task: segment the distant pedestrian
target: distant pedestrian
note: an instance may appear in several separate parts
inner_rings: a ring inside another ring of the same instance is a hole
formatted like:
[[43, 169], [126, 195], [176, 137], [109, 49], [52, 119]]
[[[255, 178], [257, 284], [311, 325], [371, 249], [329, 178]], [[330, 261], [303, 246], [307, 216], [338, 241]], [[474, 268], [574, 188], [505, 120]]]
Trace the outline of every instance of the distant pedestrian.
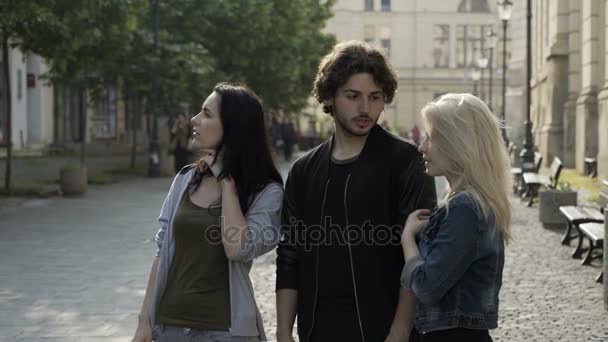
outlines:
[[179, 172], [183, 167], [190, 163], [191, 152], [189, 148], [191, 145], [190, 141], [192, 138], [190, 125], [185, 113], [180, 113], [177, 117], [171, 129], [171, 134], [173, 145], [174, 167], [175, 173]]
[[275, 153], [279, 153], [278, 151], [282, 145], [281, 130], [281, 125], [278, 118], [274, 116], [273, 115], [271, 122], [271, 136], [272, 146], [274, 150]]
[[292, 157], [293, 151], [294, 146], [297, 140], [297, 136], [296, 131], [292, 122], [288, 119], [284, 119], [283, 123], [281, 125], [281, 138], [283, 143], [283, 147], [284, 157], [286, 161], [290, 161]]
[[422, 111], [426, 126], [426, 137], [419, 149], [424, 155], [427, 176], [445, 176], [450, 184], [450, 190], [443, 205], [432, 213], [428, 210], [417, 210], [408, 217], [402, 236], [402, 241], [406, 262], [402, 277], [402, 285], [412, 290], [416, 298], [416, 315], [415, 324], [422, 342], [449, 341], [492, 341], [488, 331], [497, 327], [498, 304], [503, 272], [505, 243], [510, 237], [510, 218], [511, 214], [509, 161], [499, 128], [499, 122], [483, 101], [470, 94], [446, 94], [425, 107]]
[[411, 131], [411, 138], [414, 142], [415, 144], [419, 146], [421, 142], [421, 134], [420, 129], [415, 124]]
[[283, 193], [281, 176], [273, 163], [267, 139], [262, 105], [256, 95], [247, 88], [220, 83], [205, 101], [200, 112], [192, 120], [195, 141], [200, 148], [209, 151], [197, 163], [186, 166], [177, 174], [162, 207], [159, 219], [160, 228], [156, 236], [157, 248], [134, 339], [135, 342], [164, 341], [178, 342], [183, 341], [239, 341], [243, 342], [266, 340], [261, 315], [256, 306], [249, 274], [254, 258], [272, 250], [278, 242], [281, 204]]

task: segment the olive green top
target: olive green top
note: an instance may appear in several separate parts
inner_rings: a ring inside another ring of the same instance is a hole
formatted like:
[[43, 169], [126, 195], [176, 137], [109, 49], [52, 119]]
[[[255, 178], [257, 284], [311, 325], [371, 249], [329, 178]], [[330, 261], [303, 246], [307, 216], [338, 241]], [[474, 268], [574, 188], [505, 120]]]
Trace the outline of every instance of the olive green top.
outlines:
[[174, 221], [175, 255], [166, 290], [161, 300], [158, 312], [158, 321], [162, 324], [180, 326], [201, 330], [227, 331], [230, 326], [230, 311], [229, 272], [228, 261], [222, 243], [220, 222], [221, 206], [206, 208], [199, 207], [192, 203], [187, 192], [179, 205]]

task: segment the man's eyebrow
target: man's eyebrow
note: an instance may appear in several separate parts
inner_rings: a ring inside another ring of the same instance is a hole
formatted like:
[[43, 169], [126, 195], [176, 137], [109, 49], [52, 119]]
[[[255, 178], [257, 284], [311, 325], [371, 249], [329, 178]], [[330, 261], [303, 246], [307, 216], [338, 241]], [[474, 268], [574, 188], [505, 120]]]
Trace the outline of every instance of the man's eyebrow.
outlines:
[[[344, 92], [351, 92], [359, 94], [361, 93], [360, 91], [352, 89], [344, 89]], [[378, 90], [376, 91], [369, 93], [371, 94], [381, 94], [382, 92], [382, 90]]]

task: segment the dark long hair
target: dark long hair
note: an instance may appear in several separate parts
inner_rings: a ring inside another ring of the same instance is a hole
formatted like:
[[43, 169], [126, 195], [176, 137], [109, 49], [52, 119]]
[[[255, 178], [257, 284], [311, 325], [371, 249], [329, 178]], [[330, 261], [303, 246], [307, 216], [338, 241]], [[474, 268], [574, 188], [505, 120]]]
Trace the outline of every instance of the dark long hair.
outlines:
[[[220, 120], [223, 127], [223, 137], [216, 151], [216, 157], [222, 155], [223, 168], [217, 180], [227, 177], [231, 177], [235, 182], [241, 207], [244, 213], [247, 211], [253, 196], [271, 182], [283, 183], [282, 178], [273, 161], [270, 150], [264, 119], [264, 111], [260, 100], [256, 94], [247, 87], [225, 83], [219, 83], [213, 89], [220, 97]], [[198, 160], [198, 171], [192, 182], [190, 188], [191, 192], [195, 191], [206, 173], [201, 166], [203, 160]]]

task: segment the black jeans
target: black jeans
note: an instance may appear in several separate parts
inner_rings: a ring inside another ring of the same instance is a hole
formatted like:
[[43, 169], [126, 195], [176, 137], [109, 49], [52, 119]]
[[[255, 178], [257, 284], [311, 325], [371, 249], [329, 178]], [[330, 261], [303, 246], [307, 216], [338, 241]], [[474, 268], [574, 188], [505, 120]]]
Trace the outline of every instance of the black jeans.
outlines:
[[[483, 330], [460, 328], [453, 328], [450, 329], [435, 331], [425, 334], [417, 333], [417, 342], [449, 342], [453, 341], [474, 342], [491, 342], [493, 341], [487, 330]], [[413, 342], [411, 338], [409, 342]]]

